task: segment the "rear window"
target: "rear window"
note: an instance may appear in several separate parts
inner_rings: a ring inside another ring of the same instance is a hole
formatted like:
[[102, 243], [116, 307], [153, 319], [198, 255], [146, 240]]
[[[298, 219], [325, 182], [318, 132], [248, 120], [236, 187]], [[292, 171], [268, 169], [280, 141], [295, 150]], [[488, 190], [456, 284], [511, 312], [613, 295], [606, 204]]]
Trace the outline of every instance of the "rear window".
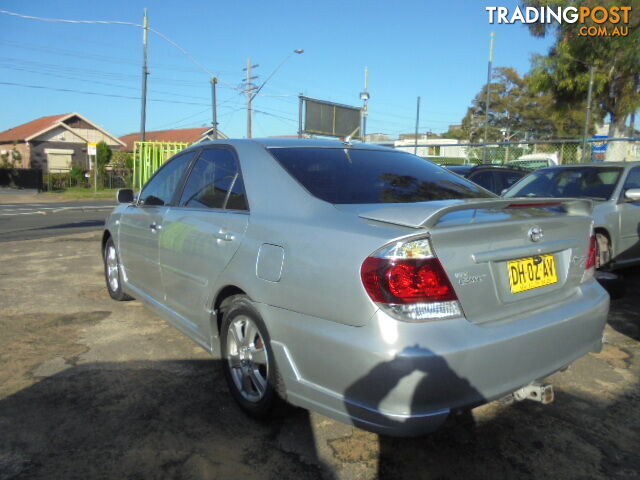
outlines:
[[273, 148], [269, 150], [283, 168], [308, 190], [313, 195], [325, 201], [336, 204], [409, 203], [449, 199], [493, 197], [492, 195], [471, 182], [416, 156], [402, 152], [355, 149], [323, 148], [297, 147], [299, 148]]
[[559, 197], [563, 198], [578, 197], [590, 198], [597, 200], [606, 200], [610, 198], [620, 177], [622, 169], [618, 167], [573, 167], [571, 168], [551, 168], [532, 173], [506, 193], [504, 197]]

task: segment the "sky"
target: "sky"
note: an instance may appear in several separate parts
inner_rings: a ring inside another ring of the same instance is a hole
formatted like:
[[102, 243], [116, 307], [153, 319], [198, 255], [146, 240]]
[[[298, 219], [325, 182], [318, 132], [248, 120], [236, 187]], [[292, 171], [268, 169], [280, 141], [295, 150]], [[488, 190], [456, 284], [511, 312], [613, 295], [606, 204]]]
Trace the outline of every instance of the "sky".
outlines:
[[[490, 25], [485, 6], [516, 6], [517, 1], [454, 0], [388, 1], [309, 0], [224, 2], [206, 1], [115, 0], [96, 2], [79, 1], [5, 0], [0, 8], [26, 15], [59, 19], [120, 21], [140, 24], [146, 7], [150, 26], [183, 48], [183, 52], [157, 34], [150, 33], [148, 51], [149, 61], [147, 131], [212, 125], [210, 75], [219, 76], [218, 109], [219, 129], [232, 138], [246, 137], [246, 98], [240, 90], [248, 58], [256, 65], [257, 85], [273, 74], [254, 101], [253, 137], [296, 134], [298, 127], [298, 94], [359, 107], [365, 67], [369, 70], [369, 114], [366, 132], [395, 135], [415, 131], [416, 97], [421, 96], [420, 131], [445, 132], [450, 124], [459, 124], [471, 102], [486, 81], [490, 32], [495, 31], [494, 67], [509, 66], [525, 74], [530, 68], [532, 54], [546, 54], [553, 40], [532, 37], [524, 25]], [[142, 30], [135, 26], [111, 24], [75, 24], [38, 21], [0, 14], [0, 131], [47, 115], [78, 112], [117, 136], [140, 131], [142, 51]], [[304, 54], [293, 54], [293, 49], [304, 49]]]

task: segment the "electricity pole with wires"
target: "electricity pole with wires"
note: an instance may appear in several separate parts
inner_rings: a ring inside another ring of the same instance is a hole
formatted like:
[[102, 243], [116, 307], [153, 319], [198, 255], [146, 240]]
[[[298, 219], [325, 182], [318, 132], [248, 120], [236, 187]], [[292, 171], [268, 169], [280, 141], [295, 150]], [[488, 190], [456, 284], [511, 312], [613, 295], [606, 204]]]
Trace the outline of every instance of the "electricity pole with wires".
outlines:
[[260, 65], [252, 65], [250, 57], [247, 62], [247, 67], [243, 68], [246, 73], [246, 77], [244, 81], [244, 88], [241, 90], [247, 95], [247, 138], [252, 138], [252, 112], [253, 114], [252, 104], [253, 100], [263, 88], [266, 84], [280, 69], [293, 54], [300, 54], [304, 53], [304, 49], [295, 49], [284, 58], [281, 63], [277, 66], [260, 86], [256, 86], [253, 82], [259, 76], [252, 76], [252, 69], [257, 67]]
[[218, 78], [214, 76], [211, 78], [212, 98], [212, 121], [213, 133], [214, 139], [218, 139], [218, 132], [217, 109], [217, 88]]
[[146, 132], [146, 115], [147, 93], [147, 88], [148, 66], [147, 62], [148, 58], [147, 54], [148, 32], [148, 25], [147, 8], [144, 9], [143, 34], [143, 55], [142, 78], [142, 89], [141, 120], [141, 141], [145, 142]]
[[257, 76], [252, 76], [252, 69], [260, 66], [257, 64], [253, 65], [250, 58], [248, 58], [247, 63], [247, 67], [243, 68], [246, 73], [243, 90], [246, 95], [247, 99], [247, 138], [252, 138], [252, 102], [257, 92], [253, 92], [259, 88], [252, 82], [259, 77]]

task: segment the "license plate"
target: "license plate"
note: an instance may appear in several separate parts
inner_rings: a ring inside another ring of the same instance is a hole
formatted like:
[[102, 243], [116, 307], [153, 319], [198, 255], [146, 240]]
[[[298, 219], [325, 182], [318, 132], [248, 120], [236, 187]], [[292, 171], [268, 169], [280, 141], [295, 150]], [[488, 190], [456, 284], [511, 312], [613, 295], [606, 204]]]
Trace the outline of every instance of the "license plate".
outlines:
[[510, 288], [512, 293], [517, 293], [557, 283], [558, 279], [554, 255], [549, 254], [533, 257], [518, 259], [508, 262], [508, 268]]

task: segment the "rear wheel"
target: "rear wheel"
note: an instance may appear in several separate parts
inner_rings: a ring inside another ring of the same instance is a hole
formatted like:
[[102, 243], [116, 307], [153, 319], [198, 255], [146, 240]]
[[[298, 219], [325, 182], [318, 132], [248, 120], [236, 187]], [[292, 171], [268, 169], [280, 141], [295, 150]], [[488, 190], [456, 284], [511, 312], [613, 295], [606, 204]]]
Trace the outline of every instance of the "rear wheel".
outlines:
[[116, 248], [112, 238], [108, 238], [105, 244], [103, 255], [105, 275], [106, 284], [111, 298], [120, 301], [132, 300], [132, 297], [123, 292], [121, 278], [121, 270]]
[[222, 366], [231, 394], [242, 409], [252, 417], [261, 419], [270, 417], [282, 402], [279, 393], [283, 391], [270, 343], [270, 337], [263, 321], [250, 300], [245, 295], [239, 295], [232, 298], [224, 312], [221, 328], [221, 342]]
[[611, 246], [608, 237], [603, 233], [596, 233], [596, 239], [598, 250], [597, 261], [596, 268], [602, 270], [609, 270], [611, 266], [610, 264], [611, 260]]

